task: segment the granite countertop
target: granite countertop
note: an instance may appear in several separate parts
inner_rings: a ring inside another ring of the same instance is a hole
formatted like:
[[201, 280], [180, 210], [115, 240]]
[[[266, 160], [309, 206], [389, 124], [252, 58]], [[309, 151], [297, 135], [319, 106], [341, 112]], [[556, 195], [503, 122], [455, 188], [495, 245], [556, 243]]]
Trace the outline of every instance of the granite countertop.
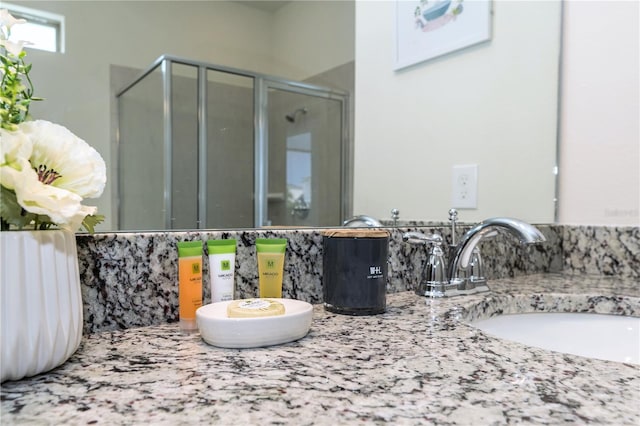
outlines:
[[204, 343], [198, 334], [182, 335], [176, 323], [85, 335], [78, 351], [66, 364], [50, 372], [31, 378], [2, 384], [1, 424], [262, 424], [424, 424], [593, 423], [623, 425], [640, 423], [640, 366], [586, 358], [543, 350], [489, 336], [465, 323], [469, 320], [500, 311], [530, 311], [534, 310], [610, 312], [640, 316], [640, 286], [636, 279], [619, 280], [596, 277], [574, 277], [548, 274], [490, 281], [491, 293], [447, 299], [426, 299], [407, 291], [387, 295], [387, 313], [375, 316], [353, 317], [327, 313], [321, 305], [316, 305], [310, 333], [299, 341], [266, 348], [236, 350], [215, 348]]

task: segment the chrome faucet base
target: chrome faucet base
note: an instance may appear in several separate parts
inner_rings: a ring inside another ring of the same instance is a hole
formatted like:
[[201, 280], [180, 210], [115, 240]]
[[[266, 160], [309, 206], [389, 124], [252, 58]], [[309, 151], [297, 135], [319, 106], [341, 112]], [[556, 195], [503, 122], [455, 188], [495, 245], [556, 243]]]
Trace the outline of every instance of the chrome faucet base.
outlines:
[[489, 291], [480, 252], [477, 246], [480, 241], [495, 236], [500, 229], [505, 230], [517, 237], [521, 244], [538, 244], [546, 241], [545, 237], [536, 227], [516, 219], [499, 217], [488, 219], [466, 232], [460, 242], [455, 245], [455, 226], [457, 218], [457, 212], [453, 209], [449, 211], [452, 224], [452, 239], [454, 243], [450, 248], [448, 263], [446, 257], [442, 249], [443, 239], [441, 235], [434, 233], [428, 236], [418, 232], [408, 232], [403, 235], [403, 241], [410, 244], [431, 246], [421, 282], [415, 290], [417, 295], [435, 298], [474, 294]]
[[451, 283], [435, 282], [424, 282], [419, 284], [415, 290], [415, 293], [420, 296], [435, 298], [440, 298], [474, 294], [491, 291], [485, 282], [474, 282], [459, 280]]
[[414, 291], [417, 295], [429, 297], [446, 297], [453, 292], [457, 291], [457, 284], [452, 284], [440, 282], [420, 282]]

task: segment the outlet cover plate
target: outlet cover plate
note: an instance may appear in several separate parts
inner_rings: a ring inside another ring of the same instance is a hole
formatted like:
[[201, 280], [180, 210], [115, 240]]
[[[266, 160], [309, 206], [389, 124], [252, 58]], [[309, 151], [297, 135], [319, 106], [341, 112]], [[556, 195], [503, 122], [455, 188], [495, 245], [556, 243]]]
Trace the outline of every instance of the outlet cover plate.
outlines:
[[453, 208], [470, 209], [477, 209], [478, 177], [478, 164], [470, 164], [468, 165], [454, 165], [452, 173], [452, 200], [451, 204]]

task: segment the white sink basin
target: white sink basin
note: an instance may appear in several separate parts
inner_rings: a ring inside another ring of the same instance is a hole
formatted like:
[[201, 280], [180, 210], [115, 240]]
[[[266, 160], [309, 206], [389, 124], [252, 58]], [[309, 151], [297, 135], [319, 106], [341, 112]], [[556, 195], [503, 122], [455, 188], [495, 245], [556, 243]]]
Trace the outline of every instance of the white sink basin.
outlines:
[[581, 313], [530, 313], [526, 314], [507, 314], [472, 322], [471, 325], [491, 335], [540, 348], [593, 358], [627, 363], [640, 364], [640, 318], [623, 316]]

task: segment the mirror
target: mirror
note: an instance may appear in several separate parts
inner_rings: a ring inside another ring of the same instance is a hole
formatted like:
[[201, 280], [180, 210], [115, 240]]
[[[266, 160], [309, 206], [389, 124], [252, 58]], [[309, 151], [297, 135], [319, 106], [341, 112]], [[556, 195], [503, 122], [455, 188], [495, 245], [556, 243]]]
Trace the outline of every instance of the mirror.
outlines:
[[[351, 113], [354, 142], [354, 184], [353, 215], [364, 214], [389, 220], [392, 207], [400, 210], [400, 220], [445, 221], [451, 201], [453, 166], [478, 164], [478, 208], [460, 211], [461, 221], [476, 221], [492, 215], [515, 216], [531, 222], [553, 222], [554, 214], [558, 69], [560, 42], [560, 2], [514, 2], [499, 0], [493, 2], [492, 40], [393, 72], [394, 1], [336, 1], [245, 2], [133, 1], [13, 1], [19, 5], [65, 16], [66, 46], [64, 54], [29, 50], [27, 60], [32, 63], [37, 94], [47, 100], [32, 107], [33, 116], [63, 124], [96, 148], [108, 163], [110, 182], [117, 176], [113, 94], [122, 84], [113, 68], [129, 68], [134, 76], [164, 53], [319, 84], [328, 84], [323, 78], [327, 73], [346, 73], [342, 80], [350, 82], [354, 93]], [[95, 203], [107, 219], [100, 231], [114, 230], [117, 205], [113, 201], [114, 189], [109, 183], [102, 197]]]

